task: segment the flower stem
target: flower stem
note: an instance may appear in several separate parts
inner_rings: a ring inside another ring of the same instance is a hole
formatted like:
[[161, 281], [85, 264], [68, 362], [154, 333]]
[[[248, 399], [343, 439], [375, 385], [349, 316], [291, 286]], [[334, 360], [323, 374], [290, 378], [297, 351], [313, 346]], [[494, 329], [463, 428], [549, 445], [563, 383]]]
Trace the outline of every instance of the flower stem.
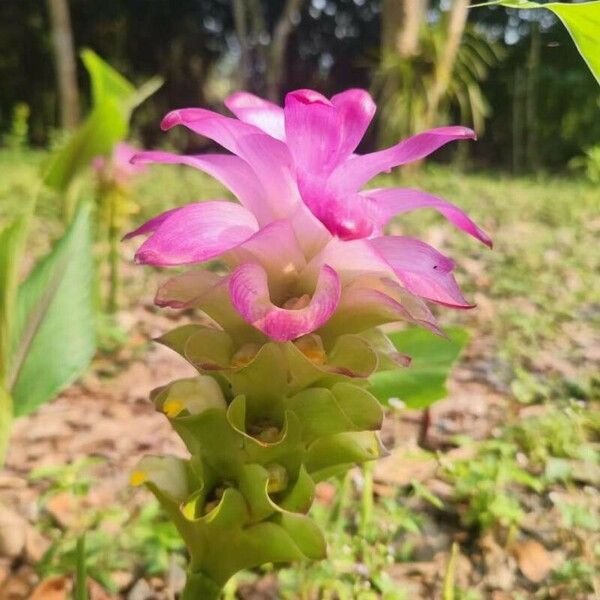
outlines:
[[361, 502], [361, 516], [360, 533], [363, 537], [367, 536], [372, 519], [374, 503], [373, 492], [373, 463], [365, 463], [363, 466], [363, 486]]
[[119, 289], [120, 285], [119, 270], [120, 263], [119, 240], [118, 231], [111, 226], [109, 236], [109, 244], [110, 246], [109, 253], [110, 275], [109, 290], [107, 305], [107, 309], [109, 313], [113, 313], [117, 312], [119, 301]]
[[211, 579], [200, 572], [189, 572], [187, 577], [186, 584], [181, 596], [181, 600], [217, 600], [221, 597], [222, 587]]

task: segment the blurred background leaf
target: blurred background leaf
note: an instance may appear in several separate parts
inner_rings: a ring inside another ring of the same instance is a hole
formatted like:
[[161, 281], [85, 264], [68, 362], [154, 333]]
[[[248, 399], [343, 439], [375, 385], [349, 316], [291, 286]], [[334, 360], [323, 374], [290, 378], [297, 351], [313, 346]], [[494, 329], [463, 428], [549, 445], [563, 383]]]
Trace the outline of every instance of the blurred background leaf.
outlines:
[[80, 55], [90, 77], [93, 109], [83, 123], [51, 157], [44, 178], [45, 184], [59, 192], [65, 192], [76, 176], [91, 163], [95, 157], [109, 155], [117, 143], [127, 137], [131, 112], [142, 102], [162, 85], [162, 79], [155, 77], [148, 81], [138, 89], [106, 62], [90, 49], [84, 49]]
[[8, 382], [14, 401], [14, 416], [21, 416], [34, 410], [76, 379], [88, 365], [94, 353], [96, 344], [92, 286], [93, 269], [90, 230], [90, 205], [83, 204], [67, 231], [48, 255], [37, 264], [19, 289], [17, 300], [17, 317], [13, 333], [12, 358]]
[[10, 366], [12, 333], [14, 325], [19, 271], [27, 227], [28, 215], [24, 214], [17, 218], [10, 224], [0, 230], [0, 387], [3, 387]]
[[495, 2], [485, 3], [480, 6], [493, 5], [500, 5], [508, 8], [527, 9], [535, 9], [544, 8], [550, 10], [558, 16], [568, 30], [574, 41], [578, 50], [600, 85], [600, 0], [576, 3], [552, 2], [542, 4], [526, 0], [499, 0]]
[[409, 408], [416, 409], [426, 408], [447, 395], [446, 382], [452, 367], [469, 340], [469, 333], [464, 329], [457, 327], [450, 327], [445, 330], [448, 338], [443, 338], [423, 329], [412, 328], [396, 332], [389, 335], [397, 350], [412, 357], [412, 361], [409, 368], [377, 373], [371, 377], [371, 392], [383, 403], [387, 405], [391, 399], [398, 399]]

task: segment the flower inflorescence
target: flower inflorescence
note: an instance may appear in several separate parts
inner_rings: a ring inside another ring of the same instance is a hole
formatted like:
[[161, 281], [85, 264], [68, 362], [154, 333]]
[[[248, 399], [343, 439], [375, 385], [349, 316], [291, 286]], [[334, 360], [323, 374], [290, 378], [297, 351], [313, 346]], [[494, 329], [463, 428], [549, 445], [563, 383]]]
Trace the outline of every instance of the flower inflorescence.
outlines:
[[181, 163], [206, 171], [230, 189], [240, 204], [222, 200], [202, 201], [164, 212], [127, 236], [149, 235], [136, 254], [136, 262], [161, 266], [197, 264], [220, 258], [228, 268], [224, 274], [197, 268], [175, 276], [160, 287], [155, 301], [160, 306], [197, 309], [211, 321], [207, 324], [188, 324], [167, 333], [159, 341], [184, 357], [199, 373], [196, 378], [176, 381], [153, 392], [153, 400], [186, 444], [192, 458], [146, 457], [134, 474], [133, 483], [148, 485], [169, 512], [190, 549], [190, 591], [202, 577], [220, 586], [239, 569], [261, 564], [324, 556], [325, 544], [321, 533], [307, 514], [312, 503], [315, 483], [384, 454], [378, 435], [383, 415], [380, 405], [368, 391], [368, 377], [376, 371], [408, 366], [409, 358], [399, 354], [377, 326], [402, 320], [440, 331], [426, 301], [458, 308], [470, 308], [453, 277], [454, 262], [421, 240], [383, 234], [383, 229], [393, 216], [419, 208], [434, 208], [459, 228], [490, 246], [490, 238], [457, 207], [425, 192], [407, 188], [363, 189], [372, 176], [400, 165], [419, 160], [450, 141], [473, 138], [475, 133], [465, 127], [443, 127], [419, 134], [385, 150], [363, 155], [354, 153], [373, 116], [376, 107], [366, 91], [352, 89], [328, 99], [311, 89], [288, 93], [283, 108], [241, 91], [225, 101], [237, 119], [199, 108], [171, 111], [162, 122], [164, 130], [180, 124], [224, 146], [231, 154], [178, 155], [155, 151], [136, 154], [133, 163]]

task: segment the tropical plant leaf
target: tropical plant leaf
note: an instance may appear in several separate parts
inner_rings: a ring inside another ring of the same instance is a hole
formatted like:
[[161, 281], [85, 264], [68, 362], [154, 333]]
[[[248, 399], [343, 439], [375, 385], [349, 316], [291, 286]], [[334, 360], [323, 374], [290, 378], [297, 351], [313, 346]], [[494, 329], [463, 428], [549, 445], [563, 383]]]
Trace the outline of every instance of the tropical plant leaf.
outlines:
[[91, 79], [92, 97], [94, 106], [102, 105], [106, 100], [115, 101], [123, 108], [128, 121], [131, 111], [159, 89], [164, 81], [159, 77], [154, 77], [137, 88], [110, 65], [90, 49], [84, 49], [81, 53], [81, 58]]
[[543, 6], [556, 13], [569, 32], [582, 56], [599, 84], [600, 84], [600, 1], [579, 4], [551, 3]]
[[12, 398], [8, 392], [0, 385], [0, 469], [3, 466], [10, 436], [11, 426], [13, 418], [13, 403]]
[[96, 348], [92, 284], [93, 267], [90, 226], [90, 205], [83, 204], [68, 229], [49, 254], [36, 265], [18, 292], [16, 319], [13, 334], [10, 370], [7, 379], [8, 386], [14, 401], [14, 415], [19, 416], [29, 413], [51, 398], [80, 375], [90, 362]]
[[90, 78], [92, 95], [92, 101], [94, 106], [100, 105], [107, 100], [114, 100], [125, 103], [135, 92], [135, 87], [123, 76], [94, 52], [89, 49], [83, 49], [80, 54], [82, 60]]
[[600, 0], [577, 3], [553, 2], [543, 4], [527, 0], [499, 0], [475, 5], [473, 7], [497, 5], [509, 8], [526, 9], [538, 9], [542, 8], [550, 10], [555, 13], [565, 26], [573, 39], [579, 52], [584, 59], [599, 84], [600, 84]]
[[0, 388], [4, 385], [5, 378], [8, 372], [10, 361], [12, 337], [12, 330], [14, 325], [16, 301], [18, 285], [18, 270], [21, 263], [21, 258], [29, 215], [29, 210], [27, 212], [0, 230]]
[[97, 156], [109, 154], [116, 143], [127, 135], [128, 127], [128, 121], [124, 116], [123, 111], [115, 101], [107, 101], [94, 108], [85, 121], [69, 139], [63, 147], [53, 154], [44, 177], [45, 184], [59, 192], [65, 192], [73, 180], [83, 169], [88, 167], [91, 161]]
[[0, 230], [0, 469], [3, 464], [10, 435], [11, 425], [13, 418], [13, 400], [6, 388], [6, 380], [11, 362], [11, 355], [12, 335], [14, 326], [18, 285], [18, 270], [21, 259], [30, 212], [28, 209], [25, 213]]
[[397, 398], [410, 408], [426, 408], [447, 395], [446, 382], [452, 367], [470, 338], [468, 332], [462, 328], [451, 327], [446, 330], [448, 338], [441, 338], [424, 329], [413, 328], [393, 333], [388, 336], [398, 350], [412, 358], [409, 368], [377, 373], [370, 378], [372, 386], [370, 390], [382, 403], [388, 404], [391, 398]]
[[44, 183], [59, 192], [65, 192], [73, 180], [95, 157], [110, 154], [115, 144], [128, 135], [130, 117], [132, 110], [157, 90], [163, 83], [160, 78], [153, 78], [137, 89], [125, 78], [91, 50], [86, 49], [81, 52], [81, 57], [90, 77], [92, 92], [93, 109], [82, 125], [75, 131], [62, 148], [55, 152], [51, 159], [44, 176]]

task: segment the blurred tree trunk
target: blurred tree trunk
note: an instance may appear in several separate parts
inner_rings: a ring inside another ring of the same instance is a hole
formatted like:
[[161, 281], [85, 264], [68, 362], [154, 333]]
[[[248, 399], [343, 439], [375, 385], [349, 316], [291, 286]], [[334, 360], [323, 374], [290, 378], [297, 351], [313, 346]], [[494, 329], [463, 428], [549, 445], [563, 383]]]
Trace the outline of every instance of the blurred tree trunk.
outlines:
[[540, 169], [540, 162], [538, 140], [538, 100], [539, 78], [539, 71], [541, 55], [541, 39], [539, 22], [533, 20], [530, 38], [530, 46], [527, 64], [526, 116], [527, 120], [527, 139], [526, 146], [528, 167], [536, 171]]
[[434, 126], [439, 111], [440, 103], [447, 91], [454, 68], [460, 44], [467, 20], [469, 5], [469, 0], [454, 0], [449, 14], [445, 44], [438, 61], [435, 66], [433, 83], [428, 94], [428, 107], [425, 122], [425, 127], [430, 128]]
[[[240, 67], [242, 84], [244, 88], [260, 95], [265, 95], [274, 101], [279, 101], [284, 77], [286, 51], [289, 38], [299, 19], [299, 12], [306, 0], [287, 0], [278, 19], [275, 23], [271, 34], [265, 19], [263, 8], [260, 0], [234, 0], [233, 8], [235, 27], [241, 50], [241, 60]], [[264, 41], [270, 39], [270, 43], [267, 48]]]
[[266, 76], [267, 92], [268, 98], [277, 103], [280, 99], [285, 63], [287, 46], [290, 35], [299, 20], [299, 14], [305, 0], [287, 0], [281, 15], [274, 27], [269, 53]]
[[79, 98], [77, 82], [76, 62], [68, 0], [46, 0], [51, 23], [55, 69], [59, 97], [61, 126], [66, 129], [73, 129], [79, 123]]
[[245, 0], [233, 0], [233, 12], [234, 22], [240, 50], [240, 68], [241, 84], [245, 89], [252, 76], [252, 69], [248, 36], [248, 28], [246, 8], [246, 4]]
[[523, 106], [525, 101], [525, 76], [523, 67], [519, 65], [515, 68], [512, 101], [512, 167], [513, 173], [520, 173], [523, 169], [523, 152], [525, 137], [525, 123]]
[[419, 33], [427, 11], [429, 0], [384, 0], [382, 11], [382, 54], [390, 52], [397, 52], [403, 57], [411, 57], [418, 53], [419, 45]]

